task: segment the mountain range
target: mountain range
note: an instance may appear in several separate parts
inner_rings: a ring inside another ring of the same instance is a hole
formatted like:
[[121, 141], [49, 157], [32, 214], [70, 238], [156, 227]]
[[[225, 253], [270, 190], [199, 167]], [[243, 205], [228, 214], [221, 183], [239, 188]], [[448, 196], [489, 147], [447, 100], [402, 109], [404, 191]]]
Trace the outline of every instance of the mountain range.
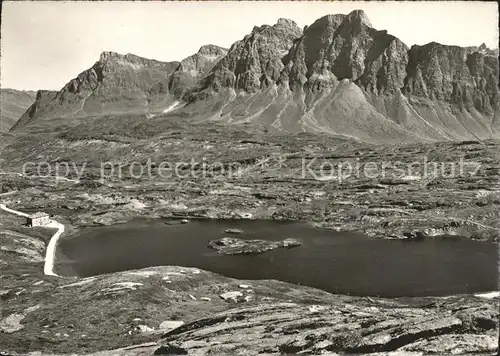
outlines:
[[290, 133], [306, 132], [331, 134], [367, 142], [419, 142], [481, 140], [500, 137], [500, 114], [498, 80], [498, 50], [490, 50], [484, 44], [478, 47], [463, 47], [444, 45], [434, 42], [410, 47], [386, 31], [374, 29], [365, 13], [359, 9], [347, 14], [325, 15], [301, 30], [293, 20], [279, 19], [275, 25], [256, 26], [250, 33], [227, 49], [212, 45], [202, 46], [198, 52], [178, 62], [161, 62], [129, 54], [123, 55], [105, 51], [93, 66], [70, 81], [58, 92], [40, 91], [32, 104], [13, 127], [12, 132], [27, 130], [34, 125], [38, 126], [55, 119], [70, 123], [72, 119], [113, 115], [132, 114], [149, 119], [178, 117], [195, 122], [213, 121], [229, 125], [249, 123], [272, 131]]

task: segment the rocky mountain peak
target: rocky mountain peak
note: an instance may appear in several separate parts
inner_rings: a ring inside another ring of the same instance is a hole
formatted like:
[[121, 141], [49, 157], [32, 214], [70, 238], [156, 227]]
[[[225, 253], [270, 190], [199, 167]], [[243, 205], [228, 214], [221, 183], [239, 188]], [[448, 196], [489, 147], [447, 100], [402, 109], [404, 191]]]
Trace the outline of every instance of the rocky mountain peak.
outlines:
[[227, 54], [228, 50], [212, 44], [201, 46], [198, 52], [182, 60], [170, 79], [168, 86], [170, 92], [178, 99], [182, 99], [185, 93], [190, 89], [199, 85], [199, 81], [207, 75], [217, 62]]
[[201, 55], [212, 55], [219, 56], [224, 55], [229, 51], [225, 48], [216, 45], [208, 44], [209, 45], [205, 45], [201, 46], [197, 53]]
[[293, 32], [299, 29], [298, 25], [292, 20], [284, 18], [279, 18], [274, 25], [270, 25], [266, 24], [259, 26], [254, 26], [251, 33], [248, 35], [250, 36], [258, 34], [268, 34], [271, 32], [275, 32], [281, 30]]
[[477, 52], [478, 52], [484, 55], [494, 56], [498, 57], [498, 49], [491, 49], [484, 43], [483, 43], [477, 48]]
[[294, 28], [298, 28], [298, 26], [293, 20], [284, 18], [279, 18], [277, 21], [276, 26], [280, 26]]
[[110, 51], [102, 52], [96, 65], [97, 66], [112, 68], [116, 66], [124, 66], [128, 65], [137, 69], [143, 65], [144, 60], [148, 61], [147, 59], [131, 54], [122, 54], [115, 52]]
[[171, 72], [175, 69], [179, 62], [163, 62], [152, 59], [145, 58], [134, 54], [129, 53], [125, 55], [110, 51], [101, 52], [99, 59], [96, 63], [93, 68], [98, 71], [106, 70], [111, 71], [115, 70], [120, 71], [124, 69], [135, 71], [140, 70], [147, 70], [151, 69], [157, 71], [162, 71]]
[[311, 26], [309, 26], [307, 30], [310, 31], [308, 35], [314, 34], [318, 34], [320, 31], [324, 33], [332, 30], [336, 30], [345, 19], [347, 15], [341, 14], [330, 14], [320, 18], [314, 22]]
[[285, 19], [279, 19], [277, 23], [273, 26], [265, 25], [258, 27], [254, 27], [251, 33], [243, 38], [244, 39], [233, 44], [225, 57], [220, 60], [214, 67], [211, 72], [206, 83], [206, 88], [210, 88], [216, 90], [223, 88], [233, 88], [247, 91], [248, 92], [254, 92], [277, 81], [283, 67], [282, 58], [286, 55], [294, 40], [301, 36], [302, 32], [295, 22]]
[[291, 87], [304, 85], [314, 91], [333, 87], [340, 79], [349, 79], [356, 82], [367, 90], [377, 93], [384, 91], [393, 91], [402, 86], [407, 62], [407, 47], [400, 41], [385, 31], [378, 31], [372, 28], [369, 19], [362, 10], [356, 10], [347, 15], [339, 14], [323, 16], [307, 28], [300, 40], [292, 48], [281, 80], [290, 82]]
[[276, 24], [270, 25], [255, 26], [250, 34], [244, 38], [255, 38], [261, 36], [272, 37], [270, 38], [276, 37], [283, 40], [280, 44], [281, 46], [287, 43], [290, 38], [294, 39], [301, 36], [302, 30], [298, 26], [293, 20], [283, 18], [279, 18]]
[[122, 59], [126, 56], [116, 52], [110, 51], [104, 51], [100, 54], [99, 61], [102, 62], [106, 62], [110, 60], [115, 60]]
[[161, 105], [167, 93], [166, 89], [170, 75], [179, 66], [179, 62], [162, 62], [130, 54], [125, 55], [110, 51], [106, 51], [101, 53], [97, 62], [90, 68], [82, 72], [75, 78], [71, 80], [58, 92], [54, 95], [41, 91], [37, 93], [37, 98], [32, 106], [19, 121], [23, 123], [39, 117], [53, 118], [58, 117], [82, 117], [103, 112], [112, 113], [120, 113], [134, 111], [143, 112], [152, 108], [154, 101]]
[[[285, 59], [286, 68], [281, 75], [280, 81], [289, 81], [292, 86], [305, 84], [311, 76], [318, 78], [326, 84], [336, 80], [330, 70], [331, 64], [325, 57], [329, 55], [325, 52], [330, 48], [337, 30], [346, 17], [341, 14], [323, 16], [305, 29], [303, 35], [291, 48], [288, 55]], [[321, 86], [323, 84], [317, 83]]]
[[366, 14], [363, 10], [354, 10], [346, 16], [346, 21], [347, 21], [352, 24], [359, 25], [357, 26], [363, 25], [369, 27], [373, 27], [371, 23], [371, 22]]

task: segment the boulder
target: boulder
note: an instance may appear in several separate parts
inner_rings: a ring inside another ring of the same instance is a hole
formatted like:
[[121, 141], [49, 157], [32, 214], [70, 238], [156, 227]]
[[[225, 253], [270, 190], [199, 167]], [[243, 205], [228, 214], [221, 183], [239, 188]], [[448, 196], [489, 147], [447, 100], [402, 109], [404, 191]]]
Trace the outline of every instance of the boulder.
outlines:
[[162, 330], [171, 330], [179, 327], [185, 324], [184, 323], [183, 321], [169, 320], [167, 320], [160, 323], [159, 328]]
[[189, 220], [185, 219], [170, 219], [165, 222], [166, 225], [178, 225], [185, 224], [189, 222]]
[[242, 234], [243, 232], [243, 230], [232, 228], [230, 228], [225, 230], [225, 233], [236, 234]]
[[237, 302], [237, 299], [243, 297], [243, 295], [241, 292], [237, 291], [229, 291], [231, 292], [226, 292], [220, 295], [221, 298], [225, 300], [229, 300], [232, 301]]

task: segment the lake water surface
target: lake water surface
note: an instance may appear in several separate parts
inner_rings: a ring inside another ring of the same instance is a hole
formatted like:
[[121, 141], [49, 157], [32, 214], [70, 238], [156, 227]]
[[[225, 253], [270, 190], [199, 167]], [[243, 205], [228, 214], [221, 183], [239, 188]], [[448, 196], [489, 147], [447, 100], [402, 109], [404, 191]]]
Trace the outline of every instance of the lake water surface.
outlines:
[[[85, 228], [78, 235], [67, 238], [62, 238], [58, 246], [58, 261], [55, 270], [64, 275], [90, 276], [105, 273], [161, 265], [174, 265], [198, 268], [241, 279], [275, 279], [319, 288], [330, 292], [343, 294], [392, 297], [401, 296], [445, 295], [496, 290], [498, 277], [498, 249], [496, 245], [463, 239], [429, 238], [423, 241], [381, 240], [370, 239], [360, 234], [329, 231], [315, 228], [303, 222], [252, 221], [192, 221], [187, 224], [170, 226], [159, 221], [135, 221], [125, 224], [106, 227]], [[248, 239], [281, 240], [287, 237], [297, 238], [304, 245], [291, 249], [279, 249], [257, 255], [224, 256], [207, 247], [208, 241], [225, 236]], [[227, 234], [223, 231], [228, 228], [244, 229], [244, 234]]]

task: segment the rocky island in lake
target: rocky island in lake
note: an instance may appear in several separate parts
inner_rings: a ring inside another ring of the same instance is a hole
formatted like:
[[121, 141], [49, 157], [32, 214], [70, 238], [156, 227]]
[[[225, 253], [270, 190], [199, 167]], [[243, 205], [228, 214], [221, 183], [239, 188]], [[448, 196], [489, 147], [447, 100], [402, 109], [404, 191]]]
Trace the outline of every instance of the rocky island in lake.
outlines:
[[229, 237], [224, 237], [217, 240], [213, 240], [209, 242], [208, 246], [213, 249], [218, 251], [221, 254], [231, 255], [246, 254], [256, 254], [280, 248], [291, 248], [300, 246], [302, 243], [297, 240], [292, 238], [288, 238], [281, 241], [269, 241], [256, 239], [246, 240]]

